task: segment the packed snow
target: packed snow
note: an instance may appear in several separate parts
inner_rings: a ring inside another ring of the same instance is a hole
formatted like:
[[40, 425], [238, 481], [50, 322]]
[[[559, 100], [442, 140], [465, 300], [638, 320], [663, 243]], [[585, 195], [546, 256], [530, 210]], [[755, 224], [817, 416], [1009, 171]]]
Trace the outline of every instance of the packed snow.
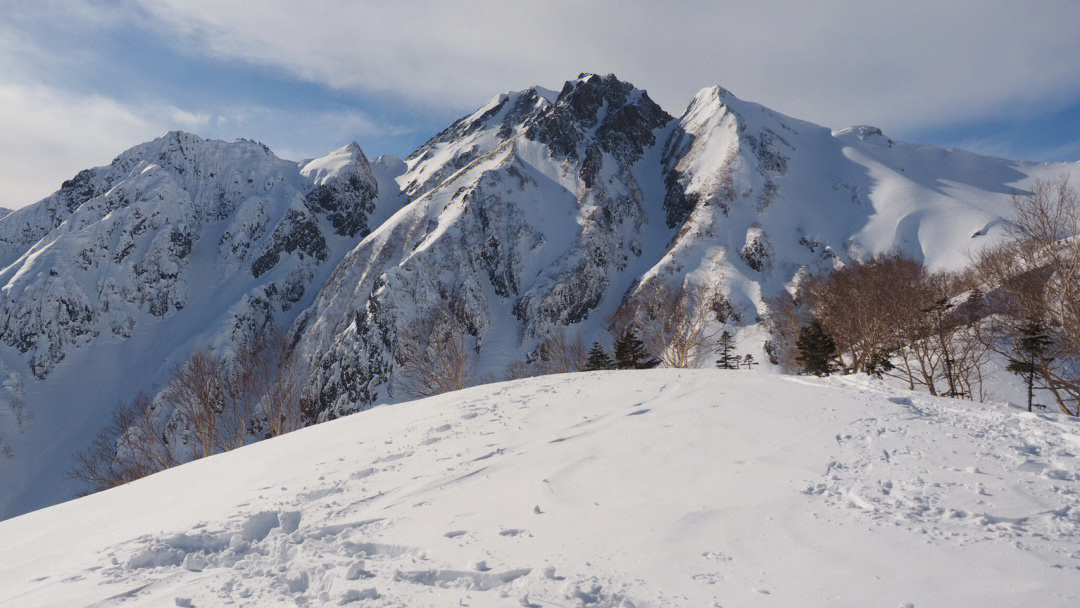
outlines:
[[804, 379], [747, 371], [651, 370], [549, 376], [473, 388], [414, 402], [383, 406], [176, 468], [115, 489], [0, 522], [0, 606], [186, 606], [253, 605], [661, 607], [680, 606], [1077, 606], [1080, 596], [1080, 420], [916, 394], [863, 378]]

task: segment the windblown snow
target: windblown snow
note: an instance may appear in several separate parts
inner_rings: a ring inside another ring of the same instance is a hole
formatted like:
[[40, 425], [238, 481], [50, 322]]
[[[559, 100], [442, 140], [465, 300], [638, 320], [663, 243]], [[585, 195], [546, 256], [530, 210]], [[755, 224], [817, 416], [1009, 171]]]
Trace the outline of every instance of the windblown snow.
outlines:
[[809, 380], [754, 372], [652, 370], [559, 375], [481, 386], [415, 402], [379, 407], [151, 476], [118, 488], [0, 522], [0, 604], [15, 606], [268, 606], [272, 605], [660, 607], [683, 606], [1076, 606], [1080, 597], [1080, 422], [1070, 419], [899, 391], [866, 379]]

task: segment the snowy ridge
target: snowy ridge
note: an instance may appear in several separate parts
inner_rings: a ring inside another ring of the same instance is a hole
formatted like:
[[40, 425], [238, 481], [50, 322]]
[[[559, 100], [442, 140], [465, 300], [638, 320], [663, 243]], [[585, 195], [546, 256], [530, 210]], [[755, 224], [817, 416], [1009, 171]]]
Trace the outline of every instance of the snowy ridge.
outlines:
[[878, 253], [900, 250], [934, 268], [959, 268], [970, 252], [1001, 240], [1009, 195], [1035, 178], [1080, 172], [1080, 165], [1023, 163], [892, 141], [870, 126], [836, 132], [782, 115], [716, 87], [701, 90], [679, 120], [669, 117], [640, 90], [611, 76], [585, 74], [567, 83], [554, 102], [532, 90], [500, 96], [438, 135], [412, 155], [399, 182], [413, 201], [349, 254], [296, 328], [315, 368], [312, 392], [328, 418], [386, 399], [399, 399], [392, 386], [399, 333], [439, 299], [453, 293], [464, 300], [464, 312], [480, 358], [481, 373], [498, 374], [509, 361], [533, 358], [542, 339], [559, 332], [580, 333], [587, 341], [602, 336], [608, 319], [627, 295], [654, 279], [675, 282], [722, 280], [734, 323], [752, 327], [764, 310], [763, 299], [791, 286], [804, 273], [831, 268]]
[[803, 275], [897, 248], [936, 268], [962, 267], [969, 252], [1001, 240], [1011, 192], [1064, 172], [1080, 177], [1080, 164], [1032, 164], [894, 141], [871, 126], [832, 131], [739, 99], [719, 86], [703, 89], [675, 119], [639, 89], [610, 75], [581, 74], [556, 92], [536, 87], [500, 95], [438, 134], [403, 161], [392, 157], [367, 158], [355, 142], [319, 159], [287, 162], [253, 141], [216, 142], [176, 131], [123, 153], [109, 166], [82, 171], [47, 199], [0, 218], [0, 486], [0, 519], [69, 498], [77, 489], [63, 477], [72, 456], [103, 426], [114, 402], [159, 389], [168, 370], [199, 346], [229, 351], [242, 334], [274, 324], [290, 327], [311, 367], [309, 393], [326, 419], [406, 397], [394, 388], [401, 334], [443, 298], [456, 297], [479, 360], [477, 377], [498, 377], [512, 361], [533, 360], [544, 338], [559, 334], [603, 339], [609, 319], [626, 297], [652, 281], [687, 282], [721, 280], [739, 346], [761, 360], [755, 328], [764, 298], [789, 288]]
[[369, 606], [569, 606], [637, 608], [764, 605], [799, 606], [1076, 606], [1080, 565], [1080, 435], [1074, 420], [893, 390], [878, 382], [853, 379], [807, 380], [753, 372], [655, 370], [558, 375], [479, 387], [390, 407], [381, 407], [180, 467], [92, 496], [0, 522], [0, 540], [10, 557], [0, 562], [0, 603], [26, 607], [94, 603], [129, 606], [332, 605], [360, 601]]
[[[466, 141], [498, 142], [489, 150], [472, 145], [463, 166], [451, 159], [450, 169], [433, 171], [450, 177], [409, 204], [358, 245], [339, 265], [314, 305], [296, 325], [302, 348], [313, 364], [313, 390], [326, 417], [337, 416], [393, 394], [392, 375], [399, 356], [394, 347], [405, 328], [442, 298], [455, 293], [478, 349], [492, 354], [485, 371], [502, 372], [498, 364], [522, 356], [555, 330], [590, 319], [597, 328], [597, 308], [610, 313], [646, 268], [639, 260], [659, 254], [667, 237], [649, 232], [664, 225], [649, 214], [649, 198], [660, 198], [659, 148], [673, 121], [648, 96], [611, 76], [584, 75], [566, 85], [553, 105], [537, 95], [516, 129], [501, 137], [510, 96], [458, 124]], [[407, 190], [431, 170], [417, 164], [428, 156], [421, 152], [400, 180]], [[437, 149], [448, 135], [442, 134], [426, 146]]]
[[[2, 219], [0, 238], [8, 261], [0, 271], [0, 361], [11, 384], [6, 410], [22, 403], [36, 422], [19, 425], [0, 415], [0, 440], [15, 456], [0, 459], [0, 478], [6, 489], [0, 500], [0, 513], [10, 514], [68, 497], [60, 491], [71, 448], [80, 446], [104, 423], [112, 406], [141, 390], [152, 391], [175, 362], [202, 345], [229, 348], [246, 335], [264, 330], [270, 323], [287, 326], [308, 305], [337, 261], [369, 229], [368, 218], [386, 214], [380, 208], [398, 205], [395, 192], [381, 205], [373, 169], [355, 145], [301, 167], [276, 157], [263, 145], [246, 141], [227, 143], [174, 132], [121, 154], [111, 165], [82, 172], [53, 196]], [[85, 389], [102, 378], [110, 379], [93, 392]], [[54, 441], [67, 448], [50, 455]]]

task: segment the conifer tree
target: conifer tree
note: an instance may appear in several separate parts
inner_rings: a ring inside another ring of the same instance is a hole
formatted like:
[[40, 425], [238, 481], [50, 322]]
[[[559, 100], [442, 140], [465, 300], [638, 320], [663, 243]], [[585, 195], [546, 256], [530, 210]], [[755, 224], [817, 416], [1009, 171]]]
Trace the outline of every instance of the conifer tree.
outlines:
[[730, 332], [726, 330], [720, 335], [717, 347], [717, 352], [720, 356], [716, 361], [716, 367], [722, 369], [738, 369], [739, 365], [739, 357], [734, 354], [734, 341]]
[[743, 359], [743, 365], [748, 369], [752, 369], [752, 367], [758, 365], [758, 362], [754, 360], [752, 354], [747, 354]]
[[836, 356], [837, 350], [834, 340], [824, 331], [819, 321], [815, 320], [800, 331], [796, 344], [799, 353], [796, 359], [803, 367], [803, 373], [821, 376], [829, 375], [833, 370], [832, 360]]
[[599, 341], [595, 341], [590, 349], [584, 366], [582, 371], [589, 371], [606, 370], [614, 368], [614, 362], [604, 349]]
[[616, 340], [614, 348], [615, 364], [616, 369], [646, 369], [655, 367], [660, 363], [646, 349], [643, 342], [639, 339], [636, 332], [632, 326], [627, 326]]
[[1010, 359], [1007, 370], [1022, 377], [1026, 385], [1027, 391], [1027, 410], [1031, 413], [1033, 406], [1033, 395], [1035, 380], [1041, 369], [1052, 360], [1046, 353], [1053, 342], [1046, 332], [1045, 326], [1037, 320], [1029, 320], [1020, 331], [1018, 338], [1015, 343], [1016, 357]]

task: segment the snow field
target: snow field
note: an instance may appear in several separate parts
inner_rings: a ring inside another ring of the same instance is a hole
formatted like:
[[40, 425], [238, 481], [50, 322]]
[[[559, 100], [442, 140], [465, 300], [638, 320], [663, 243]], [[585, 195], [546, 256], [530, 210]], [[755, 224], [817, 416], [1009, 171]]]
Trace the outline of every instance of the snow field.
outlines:
[[1069, 419], [907, 393], [870, 380], [789, 378], [753, 372], [651, 370], [560, 375], [482, 386], [415, 402], [381, 407], [182, 466], [122, 487], [0, 522], [0, 605], [192, 606], [267, 605], [660, 607], [665, 606], [1074, 606], [1080, 598], [1080, 507], [1080, 424]]

